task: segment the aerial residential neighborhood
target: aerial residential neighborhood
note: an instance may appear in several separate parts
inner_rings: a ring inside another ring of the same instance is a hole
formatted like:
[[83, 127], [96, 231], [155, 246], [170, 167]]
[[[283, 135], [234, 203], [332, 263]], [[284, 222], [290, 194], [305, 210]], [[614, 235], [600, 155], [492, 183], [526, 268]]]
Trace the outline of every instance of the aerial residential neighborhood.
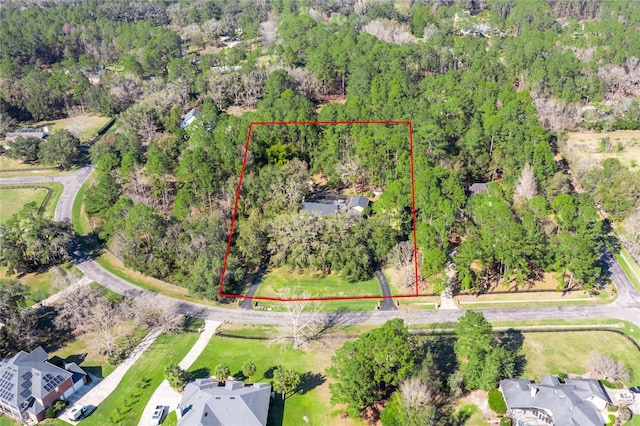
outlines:
[[634, 0], [270, 0], [49, 0], [5, 0], [0, 7], [0, 425], [125, 425], [548, 426], [640, 425], [640, 5]]

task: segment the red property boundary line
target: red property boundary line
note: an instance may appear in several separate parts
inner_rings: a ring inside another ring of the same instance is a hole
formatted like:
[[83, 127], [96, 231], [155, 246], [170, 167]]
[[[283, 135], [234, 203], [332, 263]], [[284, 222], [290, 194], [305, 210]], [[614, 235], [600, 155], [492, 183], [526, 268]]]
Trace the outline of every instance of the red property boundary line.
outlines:
[[[417, 246], [417, 223], [415, 201], [415, 184], [412, 122], [407, 120], [386, 120], [382, 121], [319, 121], [283, 122], [251, 122], [249, 126], [237, 190], [228, 238], [226, 250], [218, 291], [218, 296], [240, 299], [289, 302], [294, 301], [333, 301], [379, 299], [408, 298], [414, 298], [419, 296], [418, 282], [419, 284]], [[343, 297], [322, 297], [288, 298], [248, 296], [238, 294], [226, 293], [222, 290], [228, 262], [241, 191], [252, 133], [254, 126], [262, 126], [283, 125], [287, 126], [300, 125], [407, 125], [409, 132], [411, 188], [411, 203], [413, 227], [413, 239], [415, 286], [415, 292], [411, 294], [385, 296], [381, 295], [377, 296], [372, 295]]]

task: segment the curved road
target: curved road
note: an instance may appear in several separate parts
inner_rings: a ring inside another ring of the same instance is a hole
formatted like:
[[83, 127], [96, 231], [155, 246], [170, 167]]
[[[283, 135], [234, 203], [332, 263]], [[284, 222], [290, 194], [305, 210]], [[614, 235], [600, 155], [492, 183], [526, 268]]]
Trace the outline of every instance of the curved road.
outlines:
[[[521, 308], [480, 309], [489, 321], [500, 321], [511, 320], [516, 321], [550, 319], [581, 319], [614, 318], [628, 321], [640, 326], [640, 295], [607, 248], [603, 248], [602, 259], [618, 292], [618, 296], [614, 302], [604, 305], [566, 306], [556, 306]], [[269, 324], [279, 324], [288, 321], [284, 313], [220, 308], [175, 299], [142, 289], [110, 273], [78, 249], [74, 254], [74, 261], [79, 269], [92, 280], [120, 294], [137, 299], [142, 299], [164, 309], [176, 312], [212, 320], [242, 323]], [[395, 310], [397, 311], [376, 311], [316, 314], [318, 322], [335, 325], [340, 324], [381, 324], [391, 318], [402, 318], [408, 323], [453, 322], [463, 314], [465, 310], [409, 311]], [[62, 176], [11, 178], [0, 179], [0, 184], [13, 183], [60, 182], [65, 186], [55, 213], [55, 220], [70, 220], [74, 198], [83, 182], [93, 170], [93, 166], [86, 166], [74, 173]]]

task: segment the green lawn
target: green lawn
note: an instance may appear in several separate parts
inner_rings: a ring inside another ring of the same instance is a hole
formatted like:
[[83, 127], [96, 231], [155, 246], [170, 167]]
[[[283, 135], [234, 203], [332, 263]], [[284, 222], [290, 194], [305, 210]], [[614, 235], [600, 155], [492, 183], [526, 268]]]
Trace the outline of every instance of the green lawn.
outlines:
[[[36, 183], [33, 187], [25, 188], [17, 187], [17, 185], [4, 185], [0, 186], [0, 223], [5, 223], [15, 214], [21, 211], [24, 206], [30, 202], [35, 202], [39, 208], [45, 201], [47, 202], [44, 212], [45, 216], [52, 218], [54, 217], [57, 202], [63, 190], [63, 185], [58, 183]], [[52, 193], [47, 201], [47, 194]]]
[[92, 414], [79, 424], [85, 426], [96, 425], [100, 426], [117, 424], [128, 425], [136, 425], [145, 406], [152, 394], [163, 380], [164, 368], [170, 363], [178, 363], [191, 348], [198, 338], [198, 333], [191, 332], [175, 335], [161, 335], [131, 368], [115, 390], [99, 406]]
[[262, 282], [259, 287], [256, 296], [267, 297], [290, 297], [293, 295], [300, 297], [305, 294], [311, 297], [350, 297], [378, 295], [382, 294], [379, 282], [375, 277], [366, 281], [354, 283], [350, 283], [343, 279], [337, 274], [332, 273], [326, 276], [318, 276], [311, 273], [300, 273], [292, 271], [285, 267], [270, 269], [265, 275]]
[[15, 188], [4, 186], [0, 188], [0, 223], [5, 223], [14, 215], [21, 211], [26, 204], [31, 202], [35, 202], [37, 206], [41, 206], [48, 192], [46, 188]]
[[93, 173], [87, 178], [78, 191], [72, 207], [72, 224], [76, 232], [80, 235], [84, 235], [90, 233], [92, 230], [86, 214], [84, 210], [84, 206], [83, 202], [85, 193], [90, 187], [95, 178], [96, 174]]
[[527, 360], [522, 378], [539, 380], [542, 375], [549, 373], [585, 374], [589, 369], [591, 352], [597, 351], [623, 361], [628, 367], [632, 379], [624, 383], [632, 386], [640, 380], [640, 352], [625, 338], [614, 332], [600, 331], [581, 331], [577, 332], [556, 332], [524, 333], [523, 353]]
[[[291, 349], [283, 350], [279, 345], [275, 345], [263, 340], [250, 340], [214, 336], [207, 347], [191, 368], [190, 372], [195, 372], [199, 376], [209, 376], [211, 371], [220, 363], [226, 363], [235, 377], [242, 378], [241, 367], [246, 360], [252, 360], [257, 365], [257, 373], [251, 378], [253, 382], [263, 382], [270, 383], [273, 369], [280, 365], [308, 375], [309, 379], [300, 387], [306, 390], [287, 398], [284, 403], [284, 413], [282, 409], [282, 403], [279, 397], [273, 400], [269, 418], [269, 425], [326, 425], [336, 423], [337, 419], [331, 416], [332, 408], [329, 403], [329, 392], [324, 372], [329, 365], [333, 351], [326, 348], [319, 350], [314, 349], [304, 352]], [[304, 415], [309, 419], [307, 424], [303, 419]]]

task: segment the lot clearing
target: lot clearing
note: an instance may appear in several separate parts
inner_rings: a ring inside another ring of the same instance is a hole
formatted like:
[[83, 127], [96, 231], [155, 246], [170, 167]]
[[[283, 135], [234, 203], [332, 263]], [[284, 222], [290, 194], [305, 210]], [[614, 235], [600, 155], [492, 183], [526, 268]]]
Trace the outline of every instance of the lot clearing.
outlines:
[[[566, 132], [566, 141], [560, 144], [561, 149], [573, 164], [583, 164], [593, 166], [596, 161], [599, 162], [608, 158], [616, 158], [633, 171], [640, 169], [640, 130], [619, 130], [621, 131], [601, 132]], [[609, 141], [605, 144], [603, 141]], [[605, 148], [609, 145], [609, 149]]]
[[109, 117], [84, 114], [80, 115], [63, 119], [38, 122], [32, 126], [35, 127], [48, 126], [52, 129], [65, 129], [77, 136], [82, 142], [86, 142], [96, 136], [98, 131], [111, 120]]

